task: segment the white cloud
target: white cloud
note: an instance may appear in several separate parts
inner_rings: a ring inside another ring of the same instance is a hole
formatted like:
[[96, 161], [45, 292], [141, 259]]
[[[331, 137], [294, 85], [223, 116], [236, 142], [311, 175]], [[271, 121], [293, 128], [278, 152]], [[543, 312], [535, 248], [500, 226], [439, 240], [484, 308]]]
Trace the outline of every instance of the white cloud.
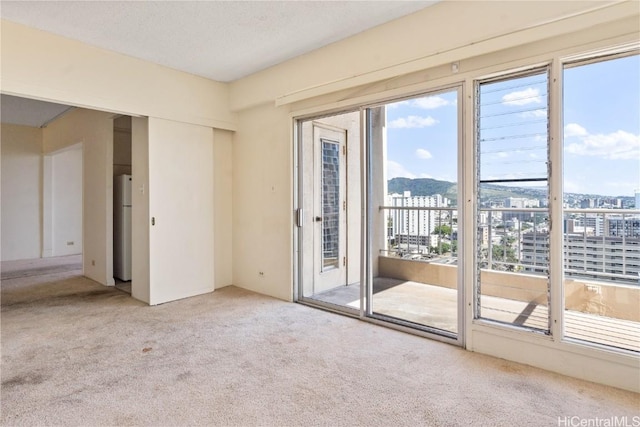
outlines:
[[538, 104], [542, 102], [541, 96], [539, 94], [539, 89], [535, 88], [528, 88], [521, 91], [517, 91], [506, 94], [502, 97], [502, 101], [505, 105], [520, 106], [531, 104], [535, 103]]
[[416, 155], [418, 158], [425, 159], [430, 159], [433, 157], [431, 153], [428, 150], [424, 149], [417, 149], [416, 151]]
[[509, 153], [505, 152], [501, 152], [497, 153], [497, 155], [499, 158], [505, 158], [509, 157]]
[[425, 173], [422, 173], [418, 176], [421, 178], [434, 178], [430, 175]]
[[386, 108], [389, 109], [393, 109], [402, 106], [409, 105], [409, 101], [405, 100], [406, 101], [401, 101], [389, 104], [386, 105]]
[[387, 179], [390, 179], [396, 177], [416, 178], [416, 175], [408, 171], [404, 166], [397, 162], [391, 160], [387, 160]]
[[588, 134], [585, 128], [575, 123], [570, 123], [565, 126], [564, 134], [565, 138], [576, 136], [584, 136]]
[[391, 121], [387, 124], [391, 128], [422, 128], [431, 126], [439, 122], [431, 116], [424, 117], [412, 115], [405, 118], [399, 118]]
[[451, 104], [451, 102], [439, 96], [432, 96], [428, 97], [420, 98], [414, 100], [411, 105], [417, 107], [424, 109], [435, 109], [441, 107], [446, 106]]
[[547, 116], [547, 110], [545, 109], [535, 109], [537, 110], [526, 111], [519, 114], [520, 117], [527, 118], [542, 118]]
[[457, 100], [450, 101], [442, 97], [438, 96], [428, 96], [430, 97], [416, 98], [418, 99], [406, 100], [397, 102], [387, 105], [387, 108], [392, 109], [402, 106], [407, 106], [424, 109], [436, 109], [444, 106], [457, 104]]
[[572, 122], [565, 127], [565, 138], [573, 138], [577, 140], [564, 146], [567, 153], [583, 156], [595, 156], [610, 160], [628, 160], [635, 159], [640, 160], [640, 135], [636, 135], [622, 130], [607, 134], [591, 134], [583, 127]]

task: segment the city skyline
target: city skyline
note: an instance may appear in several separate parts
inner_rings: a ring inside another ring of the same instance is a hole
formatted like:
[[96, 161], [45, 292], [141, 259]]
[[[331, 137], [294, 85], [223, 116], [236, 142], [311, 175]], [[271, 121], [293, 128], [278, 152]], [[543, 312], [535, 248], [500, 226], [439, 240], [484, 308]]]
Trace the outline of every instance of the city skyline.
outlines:
[[[634, 197], [635, 190], [640, 188], [640, 56], [635, 55], [616, 59], [566, 68], [564, 72], [563, 113], [564, 142], [563, 153], [563, 185], [565, 193]], [[457, 91], [453, 90], [435, 95], [392, 103], [387, 106], [387, 177], [430, 178], [457, 183], [457, 136], [458, 130]], [[483, 108], [495, 112], [491, 123], [492, 139], [498, 140], [503, 135], [507, 135], [515, 119], [519, 120], [520, 133], [525, 134], [537, 123], [538, 129], [545, 124], [547, 99], [545, 79], [543, 75], [523, 78], [492, 85], [498, 87], [484, 94]], [[484, 150], [482, 168], [491, 171], [490, 178], [500, 176], [509, 177], [509, 167], [518, 174], [529, 169], [540, 171], [546, 170], [546, 137], [537, 130], [530, 132], [529, 137], [500, 142], [497, 150]], [[540, 185], [540, 181], [517, 184], [522, 187]]]

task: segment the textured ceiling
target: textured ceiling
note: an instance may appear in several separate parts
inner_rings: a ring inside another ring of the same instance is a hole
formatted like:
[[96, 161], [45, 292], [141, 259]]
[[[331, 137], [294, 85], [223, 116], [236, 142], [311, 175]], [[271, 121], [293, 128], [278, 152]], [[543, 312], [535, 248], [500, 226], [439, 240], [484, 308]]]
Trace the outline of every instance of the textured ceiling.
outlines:
[[2, 123], [6, 123], [20, 125], [35, 127], [42, 127], [61, 115], [72, 107], [64, 105], [28, 99], [5, 95], [1, 95], [0, 100], [0, 114]]
[[429, 6], [438, 1], [181, 1], [3, 1], [0, 6], [1, 18], [169, 67], [223, 82], [232, 81], [363, 31]]

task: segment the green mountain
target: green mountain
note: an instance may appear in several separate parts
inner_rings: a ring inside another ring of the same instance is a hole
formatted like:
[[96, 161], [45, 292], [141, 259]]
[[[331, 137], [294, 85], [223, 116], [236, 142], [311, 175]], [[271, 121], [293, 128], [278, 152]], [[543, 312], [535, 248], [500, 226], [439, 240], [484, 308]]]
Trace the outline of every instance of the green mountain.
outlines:
[[[405, 191], [410, 191], [412, 196], [430, 196], [439, 194], [452, 200], [453, 205], [457, 198], [457, 184], [452, 182], [437, 180], [429, 178], [421, 178], [413, 179], [398, 177], [388, 181], [388, 193], [401, 193]], [[538, 187], [512, 187], [489, 184], [482, 184], [482, 200], [501, 200], [509, 197], [530, 198], [542, 198], [546, 197], [546, 190]]]
[[[437, 180], [429, 178], [421, 178], [413, 179], [399, 177], [388, 180], [388, 192], [401, 194], [405, 191], [410, 191], [412, 196], [431, 196], [439, 194], [451, 200], [452, 206], [457, 205], [457, 184], [452, 182]], [[544, 186], [532, 187], [514, 187], [489, 184], [482, 184], [481, 202], [485, 202], [502, 201], [507, 198], [511, 197], [543, 200], [547, 198], [547, 190]], [[633, 197], [625, 196], [615, 196], [617, 197], [588, 194], [565, 193], [564, 200], [573, 206], [579, 206], [580, 201], [587, 198], [597, 199], [602, 198], [605, 200], [618, 198], [622, 199], [624, 206], [628, 208], [634, 206], [635, 201]], [[635, 207], [635, 209], [640, 209], [640, 207]]]
[[397, 177], [388, 181], [388, 193], [399, 193], [401, 194], [405, 191], [410, 191], [412, 196], [430, 196], [438, 194], [448, 197], [457, 193], [457, 186], [455, 183], [427, 178], [412, 179], [408, 178]]

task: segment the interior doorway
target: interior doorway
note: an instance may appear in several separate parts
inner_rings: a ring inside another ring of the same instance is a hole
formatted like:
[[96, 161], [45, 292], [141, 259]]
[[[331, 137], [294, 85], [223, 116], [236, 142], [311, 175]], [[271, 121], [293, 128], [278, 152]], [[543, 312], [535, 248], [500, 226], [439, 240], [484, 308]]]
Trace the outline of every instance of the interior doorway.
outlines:
[[133, 230], [132, 223], [132, 121], [130, 116], [121, 116], [113, 119], [113, 274], [116, 288], [131, 295], [132, 279], [132, 234]]
[[82, 206], [83, 194], [83, 143], [81, 142], [43, 155], [42, 200], [42, 258], [74, 255], [82, 255], [83, 251], [83, 210]]

